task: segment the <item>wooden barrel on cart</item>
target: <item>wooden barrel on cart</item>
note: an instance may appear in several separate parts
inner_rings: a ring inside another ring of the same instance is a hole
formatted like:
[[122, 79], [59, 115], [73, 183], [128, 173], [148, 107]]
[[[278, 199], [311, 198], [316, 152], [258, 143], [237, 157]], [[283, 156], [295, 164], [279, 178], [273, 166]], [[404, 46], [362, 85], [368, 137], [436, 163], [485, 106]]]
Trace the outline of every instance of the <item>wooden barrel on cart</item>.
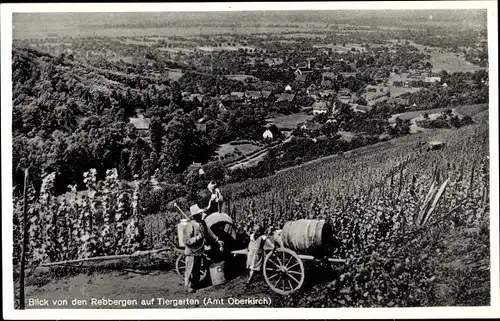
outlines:
[[286, 222], [282, 230], [281, 235], [283, 246], [291, 249], [297, 252], [306, 253], [314, 255], [326, 255], [331, 248], [333, 241], [333, 230], [331, 225], [323, 220], [319, 220], [299, 219], [301, 220], [290, 221]]

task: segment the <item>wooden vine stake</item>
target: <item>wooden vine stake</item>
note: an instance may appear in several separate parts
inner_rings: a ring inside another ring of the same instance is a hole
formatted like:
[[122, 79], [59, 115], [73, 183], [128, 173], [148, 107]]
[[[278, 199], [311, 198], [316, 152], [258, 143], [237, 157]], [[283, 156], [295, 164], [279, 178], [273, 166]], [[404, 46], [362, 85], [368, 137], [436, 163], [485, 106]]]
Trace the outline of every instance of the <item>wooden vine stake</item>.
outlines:
[[436, 195], [431, 207], [427, 213], [422, 225], [425, 225], [431, 216], [435, 209], [437, 205], [439, 200], [443, 194], [447, 185], [449, 181], [449, 177], [441, 186]]
[[21, 260], [20, 264], [19, 291], [20, 309], [23, 310], [25, 309], [25, 291], [24, 287], [25, 279], [25, 271], [27, 239], [27, 221], [28, 223], [27, 214], [27, 202], [28, 184], [28, 180], [29, 168], [26, 168], [25, 171], [24, 183], [23, 200], [23, 231], [21, 255]]

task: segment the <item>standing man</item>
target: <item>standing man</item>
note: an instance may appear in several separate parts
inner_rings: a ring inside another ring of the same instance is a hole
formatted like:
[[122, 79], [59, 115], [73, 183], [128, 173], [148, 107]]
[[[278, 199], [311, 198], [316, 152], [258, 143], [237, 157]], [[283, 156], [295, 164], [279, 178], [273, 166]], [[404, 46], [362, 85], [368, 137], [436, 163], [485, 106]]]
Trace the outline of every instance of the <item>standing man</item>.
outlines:
[[220, 190], [216, 185], [214, 182], [210, 182], [207, 187], [211, 195], [210, 196], [210, 200], [208, 205], [206, 209], [207, 213], [205, 214], [209, 215], [216, 212], [221, 212], [223, 198]]
[[186, 288], [189, 293], [195, 292], [199, 284], [201, 266], [204, 253], [205, 239], [206, 232], [202, 221], [204, 213], [204, 210], [200, 209], [197, 204], [190, 207], [190, 211], [191, 213], [189, 222], [186, 228], [185, 254], [186, 256], [185, 285]]

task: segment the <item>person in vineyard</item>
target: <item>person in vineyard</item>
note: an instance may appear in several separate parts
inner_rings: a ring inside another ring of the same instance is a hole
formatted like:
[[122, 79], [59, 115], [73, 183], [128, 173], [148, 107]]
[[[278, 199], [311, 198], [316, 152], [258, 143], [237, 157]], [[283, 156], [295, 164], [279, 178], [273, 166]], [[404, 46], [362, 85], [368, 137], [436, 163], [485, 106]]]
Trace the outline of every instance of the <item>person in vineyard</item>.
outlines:
[[223, 198], [220, 190], [216, 185], [214, 182], [210, 182], [207, 187], [211, 195], [210, 198], [208, 206], [206, 208], [206, 214], [209, 215], [216, 212], [221, 212], [222, 208], [222, 204]]
[[[255, 272], [261, 271], [263, 262], [264, 254], [264, 247], [267, 242], [271, 242], [268, 238], [264, 233], [264, 228], [258, 224], [254, 226], [254, 232], [250, 236], [250, 242], [248, 246], [247, 263], [247, 268], [249, 271], [249, 276], [247, 280], [246, 284], [249, 284], [254, 275]], [[273, 246], [271, 243], [271, 247]]]
[[196, 291], [199, 282], [201, 266], [204, 253], [206, 231], [204, 226], [202, 223], [204, 211], [197, 206], [199, 205], [193, 205], [190, 209], [191, 214], [186, 230], [185, 252], [186, 258], [185, 283], [186, 290], [190, 293]]

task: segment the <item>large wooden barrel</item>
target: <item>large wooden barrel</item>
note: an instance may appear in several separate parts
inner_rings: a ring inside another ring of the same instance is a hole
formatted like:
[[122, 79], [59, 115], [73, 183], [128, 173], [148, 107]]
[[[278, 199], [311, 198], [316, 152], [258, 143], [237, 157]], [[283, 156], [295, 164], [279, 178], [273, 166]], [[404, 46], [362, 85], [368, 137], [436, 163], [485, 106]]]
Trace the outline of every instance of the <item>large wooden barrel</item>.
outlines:
[[333, 231], [330, 224], [322, 220], [314, 220], [303, 219], [299, 220], [286, 222], [282, 230], [281, 235], [282, 241], [284, 246], [300, 253], [307, 253], [315, 255], [322, 255], [328, 252], [333, 243]]
[[233, 250], [235, 246], [236, 242], [236, 228], [230, 216], [224, 213], [213, 213], [208, 215], [204, 219], [205, 223], [207, 227], [213, 233], [208, 233], [207, 241], [213, 245], [215, 245], [215, 241], [212, 236], [215, 236], [224, 242], [224, 247], [228, 250]]

